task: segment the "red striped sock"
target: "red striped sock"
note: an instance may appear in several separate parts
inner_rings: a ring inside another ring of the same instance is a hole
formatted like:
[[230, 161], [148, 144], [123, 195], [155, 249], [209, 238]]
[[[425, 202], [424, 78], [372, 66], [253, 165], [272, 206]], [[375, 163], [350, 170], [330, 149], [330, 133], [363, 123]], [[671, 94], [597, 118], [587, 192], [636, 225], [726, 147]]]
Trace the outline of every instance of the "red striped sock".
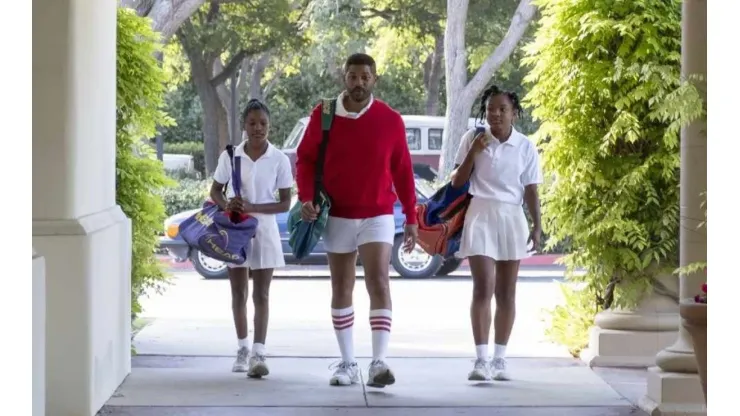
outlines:
[[331, 309], [333, 326], [342, 357], [342, 360], [350, 363], [355, 361], [353, 349], [353, 333], [354, 315], [353, 306], [348, 306], [350, 307], [339, 309]]
[[392, 320], [392, 311], [388, 309], [377, 309], [370, 311], [370, 323], [372, 334], [372, 338], [373, 360], [385, 360], [387, 353], [390, 336]]

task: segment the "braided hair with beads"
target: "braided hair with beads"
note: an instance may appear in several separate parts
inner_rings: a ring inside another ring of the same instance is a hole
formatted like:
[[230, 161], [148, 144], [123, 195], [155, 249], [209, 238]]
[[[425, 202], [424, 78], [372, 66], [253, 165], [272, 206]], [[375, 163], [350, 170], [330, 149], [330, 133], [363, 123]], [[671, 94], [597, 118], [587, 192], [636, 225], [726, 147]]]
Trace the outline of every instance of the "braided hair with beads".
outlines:
[[523, 112], [518, 95], [514, 92], [502, 90], [497, 85], [492, 85], [484, 91], [481, 97], [478, 114], [476, 118], [476, 123], [484, 121], [486, 118], [486, 112], [488, 100], [494, 96], [505, 95], [510, 100], [516, 115], [521, 118]]

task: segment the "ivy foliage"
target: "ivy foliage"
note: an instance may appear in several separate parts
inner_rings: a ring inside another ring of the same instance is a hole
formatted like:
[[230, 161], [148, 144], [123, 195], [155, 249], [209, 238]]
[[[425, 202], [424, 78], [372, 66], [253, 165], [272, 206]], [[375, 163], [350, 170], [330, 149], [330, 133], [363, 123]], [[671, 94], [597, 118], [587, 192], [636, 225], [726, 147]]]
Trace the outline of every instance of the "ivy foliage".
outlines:
[[570, 237], [573, 251], [563, 259], [571, 272], [578, 267], [587, 270], [582, 277], [569, 272], [569, 279], [587, 284], [581, 292], [591, 294], [599, 308], [632, 307], [651, 291], [657, 274], [673, 271], [677, 264], [679, 225], [679, 143], [681, 126], [704, 115], [704, 108], [697, 89], [680, 75], [681, 45], [681, 0], [535, 0], [542, 15], [533, 40], [527, 47], [525, 62], [532, 67], [526, 80], [532, 85], [525, 102], [541, 125], [535, 136], [543, 153], [543, 168], [556, 179], [543, 198], [543, 224], [550, 237], [549, 245]]
[[175, 184], [165, 175], [161, 161], [157, 160], [146, 140], [154, 136], [158, 127], [170, 125], [172, 120], [163, 112], [166, 76], [155, 57], [155, 52], [159, 52], [159, 36], [152, 31], [150, 20], [136, 15], [131, 9], [119, 8], [117, 12], [117, 61], [116, 198], [123, 211], [132, 220], [132, 313], [135, 317], [141, 310], [138, 298], [149, 288], [161, 289], [167, 278], [154, 254], [158, 240], [157, 233], [162, 229], [165, 216], [164, 204], [159, 194], [162, 189]]

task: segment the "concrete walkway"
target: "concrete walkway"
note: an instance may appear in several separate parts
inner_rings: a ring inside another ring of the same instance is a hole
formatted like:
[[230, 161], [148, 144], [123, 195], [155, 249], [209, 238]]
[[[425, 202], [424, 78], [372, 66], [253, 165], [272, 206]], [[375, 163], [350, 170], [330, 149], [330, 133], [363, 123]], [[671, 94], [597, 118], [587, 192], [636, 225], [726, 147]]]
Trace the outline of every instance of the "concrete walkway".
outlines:
[[[328, 385], [329, 367], [335, 359], [280, 357], [270, 358], [271, 375], [264, 380], [254, 380], [229, 372], [232, 359], [225, 357], [136, 356], [133, 361], [133, 372], [101, 411], [100, 416], [164, 416], [291, 415], [302, 416], [337, 415], [438, 416], [447, 415], [576, 416], [645, 415], [634, 408], [634, 398], [623, 392], [577, 360], [564, 358], [548, 359], [521, 358], [509, 360], [514, 380], [508, 382], [474, 383], [466, 381], [466, 375], [472, 364], [471, 360], [456, 358], [415, 358], [389, 359], [397, 376], [397, 383], [384, 389], [375, 389], [360, 385], [348, 387], [333, 387]], [[368, 359], [360, 359], [360, 364], [365, 370]], [[616, 382], [625, 384], [625, 374]]]

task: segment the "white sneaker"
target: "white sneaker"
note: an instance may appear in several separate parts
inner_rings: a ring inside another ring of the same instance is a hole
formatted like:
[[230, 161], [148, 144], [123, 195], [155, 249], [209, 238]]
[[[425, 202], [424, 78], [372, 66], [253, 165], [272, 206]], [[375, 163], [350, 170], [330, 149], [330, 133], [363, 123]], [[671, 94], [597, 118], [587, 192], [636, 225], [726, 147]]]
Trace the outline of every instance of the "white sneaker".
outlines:
[[247, 359], [248, 361], [249, 351], [247, 347], [241, 347], [237, 352], [237, 356], [232, 368], [232, 372], [247, 372], [248, 368]]
[[367, 386], [381, 388], [395, 383], [395, 378], [393, 373], [387, 364], [381, 360], [375, 360], [369, 365], [368, 376]]
[[249, 358], [249, 366], [247, 376], [251, 378], [260, 378], [269, 375], [269, 369], [266, 363], [266, 358], [264, 355], [254, 354]]
[[484, 359], [476, 359], [473, 370], [469, 372], [468, 379], [470, 381], [490, 381], [492, 377], [491, 376], [490, 366], [489, 362]]
[[359, 372], [359, 368], [356, 362], [349, 362], [341, 361], [330, 366], [330, 368], [335, 370], [330, 380], [329, 384], [333, 386], [348, 386], [354, 384], [359, 383], [360, 379]]
[[491, 364], [491, 369], [493, 373], [493, 379], [499, 381], [506, 381], [511, 380], [507, 371], [507, 364], [505, 358], [494, 358]]

